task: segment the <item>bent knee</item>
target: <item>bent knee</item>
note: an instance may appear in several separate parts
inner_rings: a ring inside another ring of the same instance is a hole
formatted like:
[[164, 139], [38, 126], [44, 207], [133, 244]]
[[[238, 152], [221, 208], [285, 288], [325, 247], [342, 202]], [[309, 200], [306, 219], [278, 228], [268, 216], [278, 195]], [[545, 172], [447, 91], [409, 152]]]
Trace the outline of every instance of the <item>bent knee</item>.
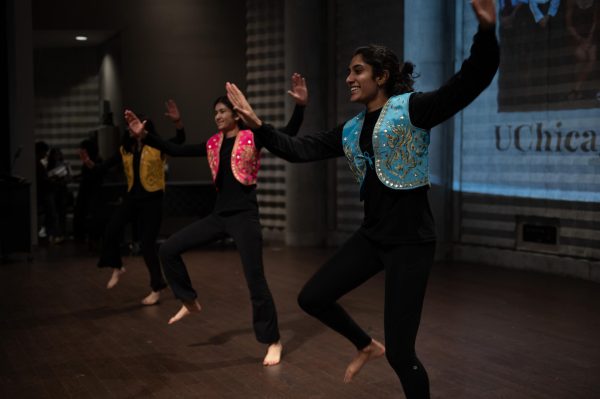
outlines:
[[317, 297], [306, 290], [304, 288], [299, 294], [297, 298], [297, 302], [300, 307], [304, 311], [309, 314], [315, 314], [319, 312], [319, 310], [323, 305], [322, 301]]
[[173, 245], [170, 245], [168, 241], [167, 241], [160, 245], [160, 246], [158, 251], [160, 259], [163, 260], [169, 259], [175, 256], [179, 255], [177, 250], [175, 249]]

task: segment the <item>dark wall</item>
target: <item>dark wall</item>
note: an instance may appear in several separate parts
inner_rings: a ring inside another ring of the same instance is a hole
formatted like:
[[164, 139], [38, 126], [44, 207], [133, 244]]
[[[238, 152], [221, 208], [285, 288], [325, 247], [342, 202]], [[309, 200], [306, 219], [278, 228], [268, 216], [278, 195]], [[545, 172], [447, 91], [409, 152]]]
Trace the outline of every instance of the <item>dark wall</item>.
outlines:
[[[213, 100], [224, 93], [225, 81], [235, 81], [245, 88], [245, 0], [234, 0], [223, 2], [200, 0], [148, 1], [136, 0], [121, 2], [113, 0], [89, 3], [72, 0], [59, 0], [51, 2], [33, 0], [33, 24], [35, 30], [81, 30], [114, 31], [119, 37], [121, 53], [119, 59], [119, 75], [123, 106], [143, 113], [153, 119], [161, 135], [167, 137], [173, 134], [172, 126], [164, 116], [164, 101], [170, 98], [175, 99], [180, 107], [188, 136], [187, 143], [200, 143], [215, 133], [213, 117]], [[170, 159], [170, 177], [174, 180], [210, 180], [206, 159]], [[113, 109], [116, 125], [122, 125], [122, 109]]]
[[[99, 80], [98, 72], [99, 70], [98, 47], [80, 46], [82, 47], [58, 48], [41, 47], [34, 50], [34, 60], [35, 113], [34, 122], [35, 141], [43, 140], [51, 146], [61, 150], [65, 160], [70, 163], [75, 174], [79, 173], [81, 164], [78, 150], [80, 142], [84, 139], [89, 138], [91, 133], [97, 131], [101, 122]], [[116, 149], [111, 148], [111, 153]]]
[[[385, 45], [395, 52], [399, 59], [403, 61], [404, 22], [404, 1], [398, 1], [374, 0], [367, 3], [369, 8], [365, 9], [365, 3], [357, 0], [336, 0], [336, 17], [337, 49], [336, 53], [337, 63], [336, 78], [338, 113], [338, 119], [342, 121], [362, 111], [363, 106], [351, 103], [349, 99], [349, 92], [345, 80], [347, 76], [346, 72], [354, 51], [357, 47], [372, 44]], [[374, 23], [370, 21], [378, 21], [381, 23]]]
[[[10, 136], [8, 133], [10, 130], [9, 107], [4, 106], [0, 108], [0, 120], [2, 124], [0, 127], [0, 173], [9, 173], [10, 163]], [[2, 29], [0, 29], [0, 53], [4, 54], [8, 54], [8, 32], [12, 23], [7, 18], [7, 8], [11, 3], [6, 1], [0, 9], [0, 21], [2, 21]], [[8, 57], [5, 56], [0, 58], [0, 91], [4, 99], [1, 103], [10, 104], [10, 96], [8, 88]]]
[[[171, 124], [163, 117], [165, 100], [172, 98], [179, 104], [188, 135], [188, 143], [200, 143], [216, 132], [213, 116], [213, 100], [225, 93], [224, 86], [226, 81], [233, 81], [245, 86], [245, 1], [216, 2], [211, 0], [193, 1], [180, 0], [167, 2], [151, 2], [137, 13], [137, 18], [121, 34], [123, 53], [123, 106], [141, 110], [154, 118], [156, 125], [163, 136], [170, 136], [173, 132]], [[170, 159], [172, 179], [179, 180], [211, 179], [206, 159]]]
[[48, 98], [63, 95], [65, 91], [80, 84], [80, 82], [98, 75], [99, 65], [97, 50], [95, 47], [81, 47], [79, 48], [39, 48], [34, 50], [34, 77], [35, 93], [36, 97]]
[[33, 28], [37, 30], [75, 30], [79, 29], [100, 30], [107, 30], [118, 29], [123, 26], [132, 18], [137, 16], [125, 13], [126, 10], [134, 10], [141, 6], [141, 0], [130, 0], [121, 2], [113, 0], [85, 2], [70, 0], [54, 0], [50, 2], [43, 0], [31, 0], [32, 10], [32, 18]]

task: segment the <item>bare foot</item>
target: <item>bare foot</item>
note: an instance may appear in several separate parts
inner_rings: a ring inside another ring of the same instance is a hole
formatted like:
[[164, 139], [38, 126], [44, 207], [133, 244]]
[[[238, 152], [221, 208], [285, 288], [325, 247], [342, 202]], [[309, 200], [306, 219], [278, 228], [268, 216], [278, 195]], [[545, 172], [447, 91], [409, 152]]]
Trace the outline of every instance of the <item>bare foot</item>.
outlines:
[[142, 304], [147, 306], [154, 305], [158, 303], [160, 298], [160, 291], [153, 291], [141, 301]]
[[107, 289], [111, 289], [116, 286], [119, 281], [120, 277], [124, 272], [125, 274], [125, 269], [126, 268], [122, 267], [118, 269], [117, 268], [113, 268], [112, 274], [107, 284]]
[[280, 341], [269, 345], [267, 351], [266, 355], [263, 361], [263, 366], [272, 366], [276, 365], [280, 363], [281, 355], [283, 347]]
[[183, 302], [182, 306], [178, 312], [174, 316], [170, 318], [168, 324], [172, 324], [191, 314], [192, 313], [196, 313], [201, 311], [201, 307], [198, 301], [194, 300], [193, 302]]
[[385, 354], [385, 347], [379, 342], [373, 339], [372, 339], [371, 343], [365, 348], [359, 351], [355, 357], [350, 363], [347, 368], [345, 373], [344, 382], [347, 383], [351, 382], [352, 379], [361, 369], [368, 361], [381, 357]]

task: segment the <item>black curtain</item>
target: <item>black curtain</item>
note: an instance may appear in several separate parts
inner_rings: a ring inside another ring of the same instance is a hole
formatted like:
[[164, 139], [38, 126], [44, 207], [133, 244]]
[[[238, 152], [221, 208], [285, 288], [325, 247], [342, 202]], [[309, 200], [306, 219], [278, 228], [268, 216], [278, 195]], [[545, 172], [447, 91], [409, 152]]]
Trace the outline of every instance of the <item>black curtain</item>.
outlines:
[[[5, 1], [0, 8], [1, 12], [0, 19], [2, 27], [0, 30], [0, 47], [1, 45], [0, 53], [4, 55], [0, 59], [0, 92], [4, 97], [3, 104], [10, 104], [11, 97], [9, 91], [9, 73], [8, 68], [9, 48], [8, 44], [9, 36], [8, 32], [13, 28], [12, 18], [10, 22], [7, 17], [9, 14], [8, 12], [9, 6], [12, 10], [12, 1]], [[10, 150], [10, 106], [2, 106], [0, 109], [0, 165], [0, 174], [9, 173], [11, 161]]]

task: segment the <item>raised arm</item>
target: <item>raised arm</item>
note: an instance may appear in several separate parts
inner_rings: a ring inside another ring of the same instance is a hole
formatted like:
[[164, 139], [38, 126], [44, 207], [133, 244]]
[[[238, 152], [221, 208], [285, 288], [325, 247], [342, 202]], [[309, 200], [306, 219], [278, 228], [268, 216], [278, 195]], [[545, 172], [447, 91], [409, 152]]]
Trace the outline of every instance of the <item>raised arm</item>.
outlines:
[[186, 137], [184, 127], [181, 116], [180, 112], [175, 101], [170, 99], [165, 102], [165, 106], [166, 110], [165, 115], [174, 123], [176, 130], [176, 135], [168, 140], [171, 142], [177, 144], [184, 144]]
[[344, 155], [342, 144], [342, 126], [332, 130], [318, 133], [292, 137], [287, 135], [267, 124], [263, 124], [261, 127], [254, 129], [258, 143], [266, 148], [275, 155], [290, 162], [308, 162], [338, 157]]
[[298, 73], [294, 73], [291, 78], [291, 85], [290, 90], [287, 91], [288, 95], [293, 99], [296, 105], [295, 105], [293, 113], [286, 126], [279, 128], [279, 131], [285, 134], [292, 136], [296, 136], [303, 122], [305, 108], [308, 102], [308, 91], [305, 78]]
[[304, 117], [304, 113], [305, 107], [300, 105], [296, 104], [292, 115], [286, 126], [279, 129], [281, 133], [291, 136], [296, 136], [303, 122]]
[[173, 157], [203, 157], [207, 155], [206, 147], [206, 143], [196, 144], [177, 144], [171, 140], [163, 140], [160, 136], [152, 134], [145, 134], [143, 140], [145, 144], [160, 150], [163, 153]]
[[342, 140], [342, 128], [340, 127], [330, 131], [314, 134], [305, 135], [297, 137], [290, 137], [269, 125], [264, 124], [256, 114], [239, 88], [234, 84], [227, 82], [226, 89], [228, 97], [237, 113], [245, 124], [255, 132], [260, 144], [265, 146], [269, 151], [282, 158], [292, 162], [306, 162], [319, 160], [341, 156], [343, 155]]
[[308, 102], [308, 90], [305, 78], [298, 73], [294, 73], [291, 78], [291, 89], [287, 92], [289, 96], [293, 98], [296, 104], [294, 111], [287, 125], [279, 130], [283, 133], [292, 136], [296, 136], [303, 121], [305, 108]]
[[303, 76], [298, 73], [293, 73], [291, 80], [291, 89], [287, 92], [294, 100], [297, 105], [302, 106], [306, 106], [308, 102], [308, 90], [306, 80]]
[[473, 1], [473, 8], [479, 21], [479, 29], [474, 38], [470, 56], [463, 63], [460, 70], [438, 89], [430, 92], [413, 94], [410, 98], [409, 108], [411, 121], [414, 125], [422, 128], [429, 129], [448, 119], [471, 103], [491, 82], [497, 70], [499, 63], [499, 48], [495, 33], [495, 24], [496, 18], [494, 1], [489, 0]]
[[280, 131], [291, 136], [296, 136], [303, 121], [305, 108], [308, 102], [308, 90], [305, 78], [298, 73], [294, 73], [291, 78], [291, 89], [287, 92], [294, 100], [296, 104], [294, 111], [287, 125], [279, 130]]
[[163, 139], [157, 135], [149, 134], [145, 128], [145, 122], [140, 121], [138, 117], [130, 110], [125, 110], [125, 119], [133, 136], [143, 138], [145, 144], [155, 148], [168, 155], [175, 157], [189, 157], [206, 156], [206, 148], [205, 144], [197, 144], [181, 145]]

